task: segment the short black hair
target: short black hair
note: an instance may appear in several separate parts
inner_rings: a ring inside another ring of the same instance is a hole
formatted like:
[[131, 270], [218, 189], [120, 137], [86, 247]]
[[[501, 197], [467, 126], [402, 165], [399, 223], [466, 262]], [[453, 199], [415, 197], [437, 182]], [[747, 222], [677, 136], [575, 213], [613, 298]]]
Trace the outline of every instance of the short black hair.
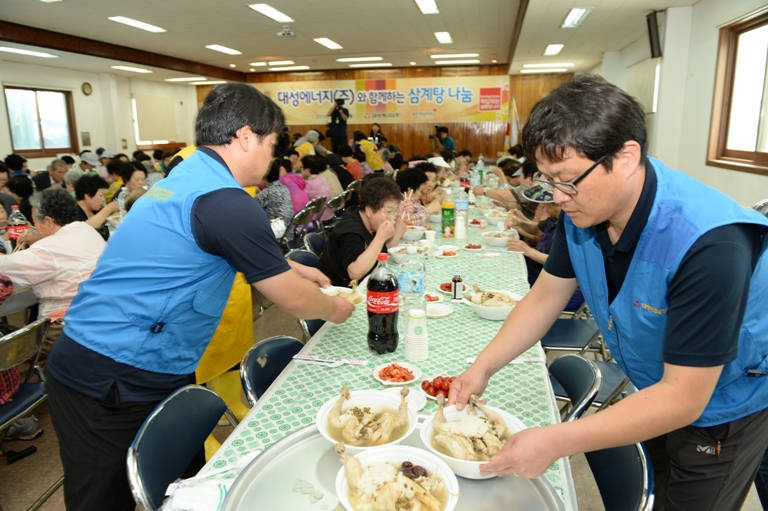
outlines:
[[440, 173], [435, 165], [429, 162], [423, 162], [417, 164], [412, 168], [417, 169], [419, 169], [424, 172], [431, 172], [436, 174]]
[[436, 133], [444, 133], [448, 134], [449, 132], [448, 128], [444, 126], [439, 126], [436, 131], [438, 132]]
[[533, 160], [526, 159], [523, 164], [521, 174], [522, 172], [523, 177], [527, 178], [531, 178], [538, 173], [538, 168], [536, 164]]
[[359, 130], [354, 132], [353, 137], [354, 141], [356, 142], [367, 139], [367, 137], [363, 132]]
[[60, 158], [64, 161], [69, 165], [72, 165], [76, 163], [76, 161], [72, 157], [68, 155], [65, 155]]
[[418, 190], [422, 184], [428, 181], [428, 178], [424, 170], [416, 167], [408, 170], [398, 172], [396, 176], [396, 181], [402, 193], [406, 193], [409, 188], [413, 190]]
[[452, 162], [454, 159], [453, 151], [446, 149], [442, 149], [439, 153], [442, 158], [448, 163]]
[[338, 148], [338, 152], [339, 156], [344, 157], [349, 157], [353, 156], [353, 152], [352, 148], [348, 145], [347, 144], [343, 144]]
[[0, 163], [0, 173], [9, 173], [8, 167], [3, 163]]
[[167, 158], [171, 158], [173, 157], [175, 153], [170, 151], [165, 151], [164, 153], [163, 151], [162, 158], [163, 160]]
[[516, 144], [508, 149], [508, 153], [512, 156], [519, 158], [523, 156], [524, 154], [522, 147], [520, 144]]
[[509, 159], [503, 163], [500, 168], [505, 176], [509, 177], [513, 177], [513, 175], [522, 167], [522, 163], [513, 159]]
[[137, 150], [132, 153], [132, 156], [134, 160], [138, 160], [138, 157], [141, 155], [147, 156], [146, 153], [143, 152], [143, 150]]
[[283, 112], [273, 101], [251, 85], [239, 83], [230, 83], [216, 86], [206, 97], [199, 111], [195, 126], [196, 134], [196, 145], [220, 146], [229, 144], [236, 135], [238, 130], [245, 126], [249, 127], [254, 134], [261, 138], [280, 132], [285, 124]]
[[116, 158], [110, 161], [106, 166], [106, 170], [109, 175], [122, 176], [121, 171], [122, 166], [127, 164]]
[[17, 154], [10, 154], [6, 156], [4, 162], [5, 164], [11, 172], [17, 171], [22, 169], [23, 165], [27, 160], [21, 156]]
[[366, 157], [364, 152], [360, 151], [355, 151], [353, 155], [353, 157], [359, 161], [361, 163], [366, 161]]
[[113, 159], [113, 160], [118, 159], [120, 159], [122, 157], [128, 158], [128, 156], [126, 154], [122, 153], [117, 153]]
[[152, 157], [156, 160], [161, 160], [163, 159], [163, 155], [164, 153], [162, 149], [155, 149], [152, 154]]
[[87, 174], [78, 179], [75, 184], [75, 198], [78, 200], [84, 200], [86, 195], [93, 198], [100, 189], [108, 189], [109, 185], [106, 180], [105, 180], [98, 175], [93, 175]]
[[47, 188], [41, 192], [34, 194], [30, 199], [31, 206], [36, 209], [36, 216], [39, 221], [43, 221], [46, 217], [50, 217], [56, 225], [63, 226], [76, 221], [79, 206], [75, 200], [67, 190], [62, 188]]
[[[628, 141], [637, 141], [641, 150], [640, 164], [644, 166], [647, 144], [644, 109], [638, 102], [618, 87], [593, 73], [578, 76], [556, 88], [535, 105], [522, 133], [522, 143], [526, 158], [536, 161], [540, 151], [550, 162], [561, 162], [567, 149], [573, 149], [578, 154], [593, 161], [616, 154]], [[603, 165], [608, 172], [612, 167], [612, 158], [604, 161]]]
[[472, 152], [466, 149], [459, 151], [456, 155], [456, 156], [467, 157], [465, 158], [471, 159], [473, 155]]
[[134, 172], [139, 171], [143, 172], [146, 178], [147, 170], [141, 163], [137, 162], [131, 162], [129, 163], [123, 163], [120, 168], [120, 174], [122, 178], [124, 183], [128, 183], [132, 176]]
[[387, 201], [392, 200], [400, 201], [403, 199], [402, 194], [396, 183], [390, 178], [381, 174], [374, 173], [364, 177], [361, 184], [360, 198], [358, 210], [364, 211], [366, 207], [369, 207], [375, 212], [379, 211]]
[[142, 152], [137, 152], [139, 153], [134, 153], [134, 157], [133, 161], [138, 162], [148, 161], [152, 159], [151, 158], [150, 156]]
[[299, 152], [294, 149], [290, 149], [287, 153], [287, 156], [291, 156], [294, 155], [299, 156]]
[[266, 175], [267, 182], [271, 183], [278, 180], [280, 176], [279, 172], [281, 168], [285, 168], [288, 173], [292, 172], [291, 171], [291, 165], [290, 161], [282, 158], [276, 158], [272, 163], [269, 171]]
[[10, 178], [6, 185], [9, 190], [23, 199], [32, 195], [34, 191], [31, 179], [25, 175], [18, 175]]
[[326, 158], [324, 156], [316, 155], [310, 155], [304, 156], [301, 160], [302, 168], [310, 169], [309, 170], [311, 174], [316, 175], [326, 170], [328, 166]]

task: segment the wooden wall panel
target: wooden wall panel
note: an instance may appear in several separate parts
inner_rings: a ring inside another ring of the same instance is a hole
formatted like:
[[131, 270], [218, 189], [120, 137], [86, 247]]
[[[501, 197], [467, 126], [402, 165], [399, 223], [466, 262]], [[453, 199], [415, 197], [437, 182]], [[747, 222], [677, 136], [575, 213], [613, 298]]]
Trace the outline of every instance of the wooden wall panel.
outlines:
[[520, 129], [524, 126], [528, 119], [533, 108], [538, 101], [543, 98], [552, 90], [563, 83], [570, 81], [573, 77], [572, 73], [565, 74], [532, 74], [510, 75], [510, 95], [515, 98], [520, 122]]

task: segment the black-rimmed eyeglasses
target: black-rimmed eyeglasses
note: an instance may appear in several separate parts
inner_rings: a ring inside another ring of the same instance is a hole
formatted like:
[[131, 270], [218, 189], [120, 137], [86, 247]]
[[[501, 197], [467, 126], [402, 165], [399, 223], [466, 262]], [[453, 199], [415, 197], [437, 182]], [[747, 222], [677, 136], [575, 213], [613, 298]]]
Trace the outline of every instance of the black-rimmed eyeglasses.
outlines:
[[545, 190], [552, 191], [556, 188], [563, 193], [569, 195], [576, 195], [578, 192], [576, 185], [586, 177], [598, 166], [610, 157], [610, 155], [605, 155], [599, 159], [579, 176], [571, 182], [558, 182], [552, 181], [545, 177], [534, 177], [533, 180]]

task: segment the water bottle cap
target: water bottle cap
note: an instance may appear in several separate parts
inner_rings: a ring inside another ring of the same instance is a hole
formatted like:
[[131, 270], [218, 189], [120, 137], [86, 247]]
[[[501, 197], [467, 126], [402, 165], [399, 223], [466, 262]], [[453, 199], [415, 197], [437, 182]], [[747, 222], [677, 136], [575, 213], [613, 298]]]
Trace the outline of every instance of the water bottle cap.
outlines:
[[388, 254], [386, 253], [379, 253], [377, 257], [379, 261], [387, 261], [388, 257]]

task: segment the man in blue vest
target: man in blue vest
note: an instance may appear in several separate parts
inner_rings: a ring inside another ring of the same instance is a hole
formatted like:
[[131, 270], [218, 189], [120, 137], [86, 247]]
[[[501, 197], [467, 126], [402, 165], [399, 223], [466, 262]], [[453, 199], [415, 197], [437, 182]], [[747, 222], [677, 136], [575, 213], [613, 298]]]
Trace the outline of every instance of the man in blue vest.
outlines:
[[355, 308], [341, 297], [329, 298], [318, 289], [330, 281], [317, 270], [286, 261], [274, 237], [265, 212], [242, 188], [260, 183], [269, 166], [276, 137], [285, 123], [281, 109], [253, 87], [243, 84], [230, 84], [215, 88], [206, 98], [196, 119], [196, 151], [138, 200], [110, 239], [90, 279], [82, 284], [65, 318], [66, 325], [48, 359], [47, 370], [51, 415], [58, 438], [65, 475], [65, 502], [68, 510], [133, 510], [135, 505], [127, 481], [125, 454], [138, 429], [159, 402], [175, 390], [194, 381], [194, 371], [219, 322], [237, 272], [242, 272], [253, 286], [289, 314], [302, 318], [323, 318], [338, 323], [347, 319]]
[[523, 148], [545, 177], [537, 182], [552, 191], [563, 212], [548, 260], [537, 282], [506, 320], [498, 334], [467, 371], [453, 382], [448, 400], [462, 408], [471, 395], [483, 392], [491, 375], [543, 337], [579, 284], [615, 360], [639, 390], [606, 410], [570, 423], [529, 429], [514, 435], [495, 458], [481, 468], [482, 472], [537, 477], [560, 457], [643, 441], [649, 449], [655, 470], [656, 510], [740, 510], [768, 443], [768, 257], [765, 244], [768, 222], [764, 217], [654, 158], [647, 157], [643, 107], [617, 87], [594, 75], [582, 75], [554, 90], [534, 107], [523, 133]]

